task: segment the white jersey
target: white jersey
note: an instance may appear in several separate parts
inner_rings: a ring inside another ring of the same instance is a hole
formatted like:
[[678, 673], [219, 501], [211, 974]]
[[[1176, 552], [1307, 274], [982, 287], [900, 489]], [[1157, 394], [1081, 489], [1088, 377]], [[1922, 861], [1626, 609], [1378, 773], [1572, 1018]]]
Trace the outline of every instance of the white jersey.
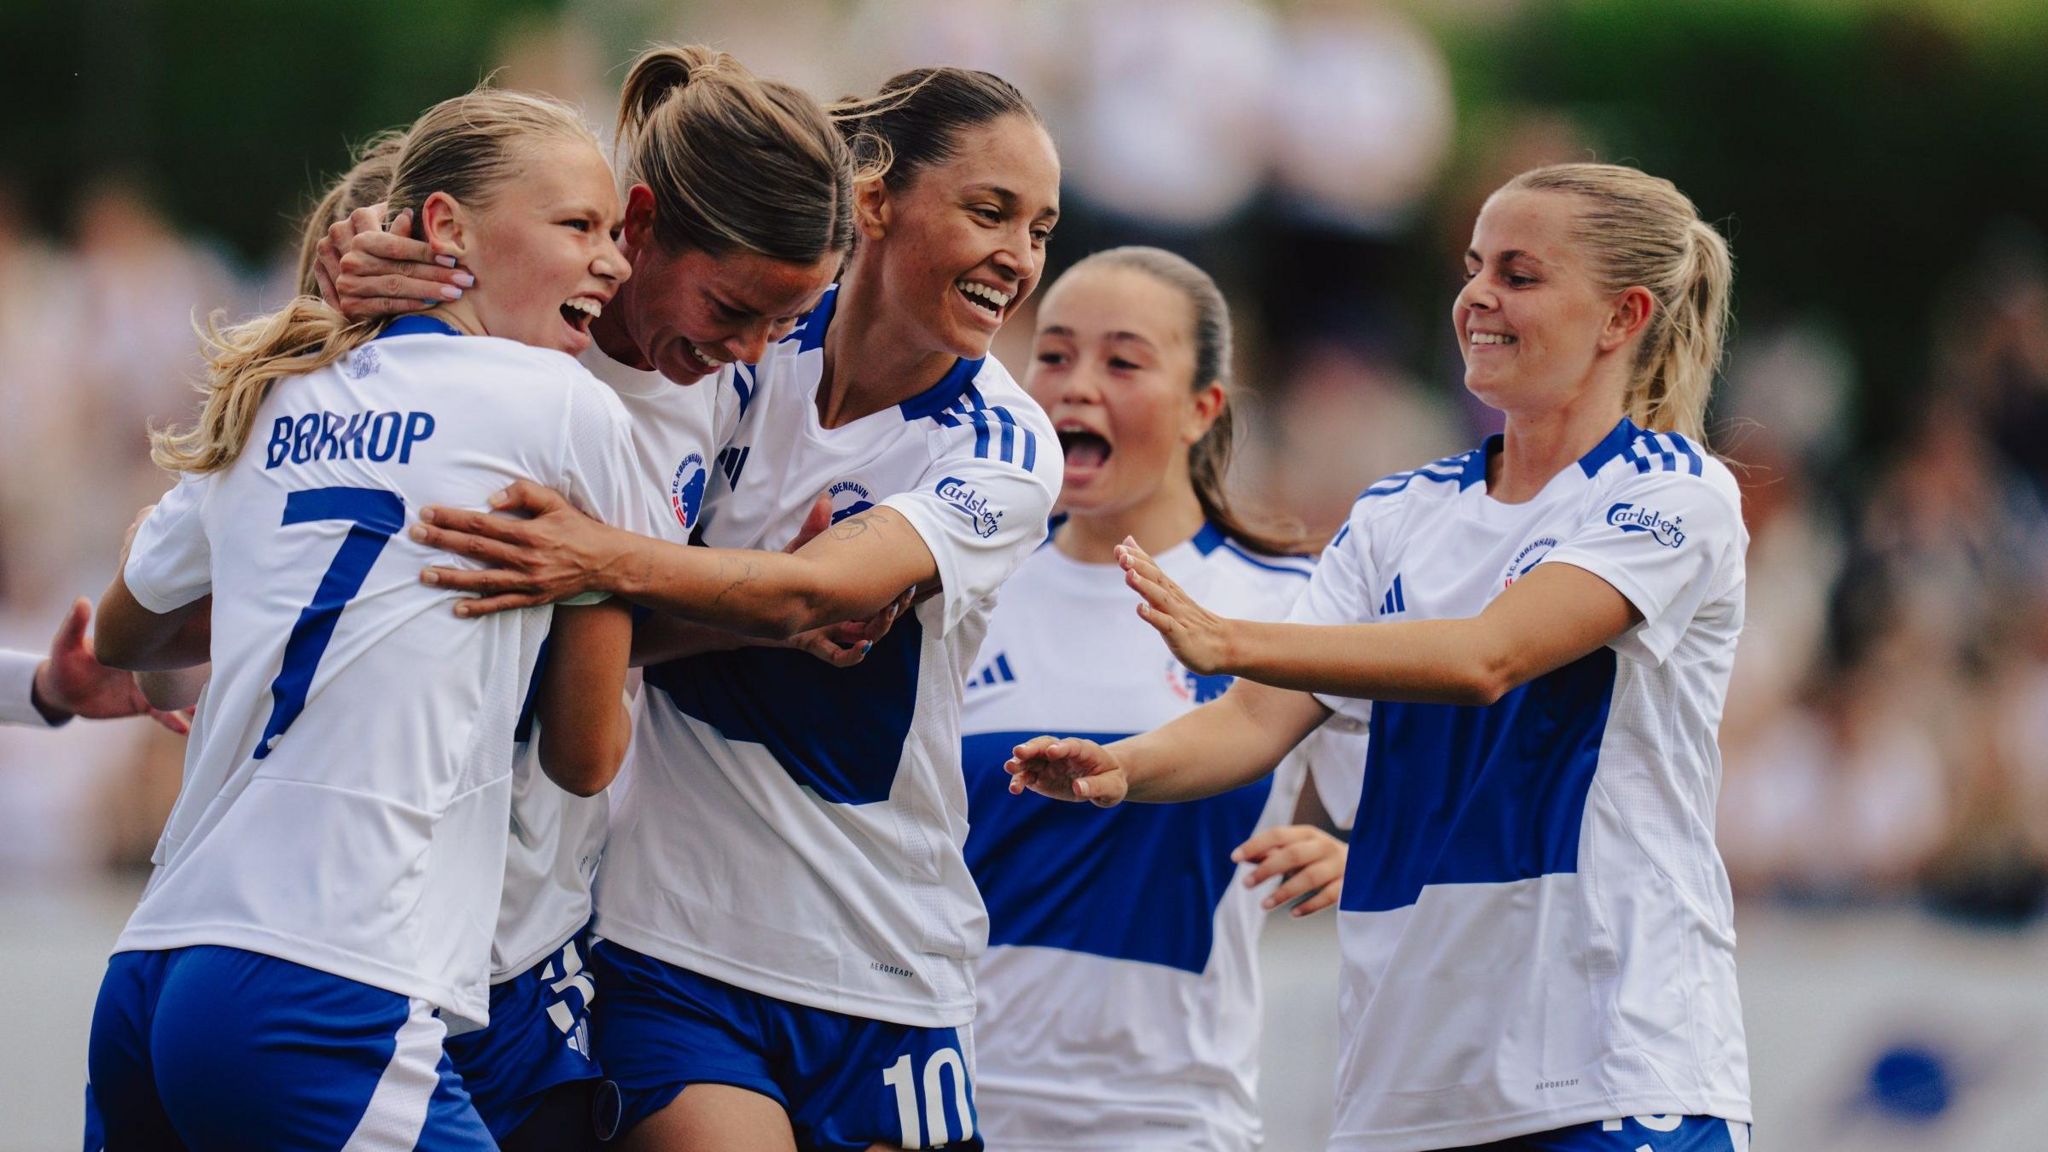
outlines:
[[1750, 1120], [1746, 1052], [1736, 987], [1731, 890], [1713, 842], [1721, 765], [1715, 740], [1744, 605], [1744, 533], [1736, 484], [1726, 467], [1678, 435], [1645, 433], [1624, 419], [1602, 443], [1523, 504], [1500, 504], [1486, 493], [1487, 447], [1385, 479], [1365, 491], [1325, 555], [1293, 618], [1317, 624], [1470, 617], [1539, 564], [1568, 564], [1596, 574], [1629, 598], [1644, 620], [1611, 644], [1482, 708], [1324, 698], [1331, 707], [1370, 719], [1371, 745], [1340, 908], [1342, 1046], [1331, 1149], [1383, 1152], [1471, 1145], [1625, 1115], [1680, 1114]]
[[426, 503], [483, 509], [491, 493], [521, 476], [561, 489], [581, 508], [609, 522], [639, 528], [645, 519], [628, 486], [632, 468], [624, 414], [614, 397], [568, 357], [498, 339], [454, 336], [438, 322], [410, 318], [329, 368], [279, 382], [259, 409], [248, 445], [229, 469], [184, 481], [165, 496], [138, 532], [123, 578], [142, 606], [163, 613], [212, 593], [212, 676], [187, 755], [184, 788], [153, 858], [158, 866], [116, 950], [222, 945], [264, 953], [429, 1002], [466, 1023], [485, 1020], [490, 947], [506, 854], [514, 723], [551, 610], [520, 610], [468, 621], [452, 614], [456, 595], [420, 584], [420, 570], [449, 558], [410, 541], [406, 523]]
[[[500, 911], [492, 946], [492, 982], [514, 978], [557, 951], [592, 918], [592, 880], [604, 847], [613, 789], [583, 798], [563, 790], [546, 777], [539, 763], [530, 689], [522, 712], [512, 782], [511, 831]], [[684, 386], [656, 373], [627, 369], [594, 350], [583, 358], [586, 367], [611, 387], [626, 409], [637, 467], [629, 486], [647, 505], [646, 521], [657, 535], [685, 541], [698, 522], [708, 478], [719, 465], [716, 448], [731, 436], [739, 418], [730, 365], [718, 377]]]
[[43, 654], [0, 650], [0, 723], [49, 728], [49, 723], [35, 707], [33, 701], [33, 683], [36, 670], [44, 658]]
[[[1017, 743], [1043, 732], [1111, 741], [1157, 727], [1224, 693], [1232, 677], [1195, 675], [1180, 664], [1133, 609], [1137, 601], [1114, 565], [1082, 564], [1049, 545], [1036, 552], [1006, 586], [966, 693], [962, 760], [971, 802], [967, 860], [988, 905], [991, 946], [977, 973], [980, 1010], [975, 1022], [977, 1111], [991, 1146], [1019, 1150], [1160, 1149], [1250, 1152], [1262, 1138], [1256, 1089], [1261, 1012], [1256, 942], [1267, 915], [1229, 853], [1257, 830], [1290, 821], [1302, 782], [1302, 754], [1288, 757], [1276, 775], [1205, 800], [1169, 805], [1126, 804], [1110, 810], [1009, 794], [1003, 764]], [[1309, 562], [1251, 554], [1208, 525], [1191, 540], [1159, 553], [1159, 566], [1206, 608], [1234, 618], [1282, 619], [1308, 583]], [[1351, 736], [1348, 770], [1363, 762], [1363, 737]]]
[[960, 688], [984, 632], [995, 589], [1041, 541], [1058, 486], [1062, 459], [1048, 420], [994, 359], [961, 362], [927, 393], [832, 430], [820, 427], [815, 401], [834, 296], [830, 294], [789, 338], [772, 347], [756, 371], [732, 378], [744, 411], [703, 513], [701, 539], [720, 548], [779, 548], [794, 536], [818, 494], [829, 491], [839, 518], [882, 504], [908, 519], [936, 560], [943, 590], [905, 615], [859, 665], [842, 671], [795, 650], [758, 648], [702, 656], [647, 669], [634, 753], [632, 795], [614, 826], [598, 884], [596, 932], [635, 951], [769, 997], [863, 1017], [932, 1028], [962, 1025], [973, 1015], [972, 962], [985, 945], [986, 915], [961, 856], [967, 806], [958, 765]]

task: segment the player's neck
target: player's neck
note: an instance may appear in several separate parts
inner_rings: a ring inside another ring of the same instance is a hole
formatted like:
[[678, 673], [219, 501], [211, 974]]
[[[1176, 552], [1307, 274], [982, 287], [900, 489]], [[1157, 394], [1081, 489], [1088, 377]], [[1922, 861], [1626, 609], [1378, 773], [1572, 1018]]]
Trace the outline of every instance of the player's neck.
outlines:
[[1501, 503], [1518, 504], [1534, 498], [1553, 477], [1582, 458], [1613, 430], [1623, 414], [1615, 397], [1587, 395], [1559, 407], [1529, 412], [1510, 412], [1505, 425], [1502, 451], [1487, 461], [1487, 494]]
[[619, 301], [615, 299], [612, 306], [607, 307], [591, 324], [590, 331], [594, 343], [609, 358], [625, 366], [643, 371], [651, 371], [655, 367], [627, 329], [623, 317], [623, 308], [618, 307]]
[[833, 429], [896, 405], [934, 387], [959, 359], [949, 352], [928, 349], [916, 331], [882, 307], [878, 291], [851, 274], [842, 283], [824, 345], [824, 368], [816, 398], [820, 426]]
[[1127, 537], [1134, 538], [1147, 553], [1156, 556], [1193, 538], [1202, 528], [1206, 518], [1191, 488], [1180, 492], [1165, 493], [1130, 508], [1107, 512], [1069, 515], [1056, 534], [1054, 544], [1065, 556], [1082, 563], [1115, 564], [1115, 548]]

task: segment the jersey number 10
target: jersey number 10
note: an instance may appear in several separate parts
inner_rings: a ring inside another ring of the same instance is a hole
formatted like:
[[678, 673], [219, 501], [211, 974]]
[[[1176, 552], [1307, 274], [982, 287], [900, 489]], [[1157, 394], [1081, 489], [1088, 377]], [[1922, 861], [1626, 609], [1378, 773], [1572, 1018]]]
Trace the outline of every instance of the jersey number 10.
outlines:
[[339, 615], [361, 588], [375, 562], [390, 539], [404, 524], [404, 500], [395, 493], [377, 488], [329, 487], [292, 492], [287, 496], [282, 526], [335, 519], [352, 524], [308, 605], [302, 610], [287, 640], [279, 673], [271, 684], [274, 707], [255, 750], [254, 757], [263, 760], [304, 708], [312, 678], [333, 634]]
[[949, 1046], [933, 1051], [926, 1059], [922, 1077], [924, 1124], [920, 1124], [919, 1094], [913, 1054], [905, 1053], [882, 1073], [884, 1084], [893, 1089], [902, 1133], [902, 1146], [906, 1149], [938, 1148], [950, 1143], [952, 1139], [946, 1113], [945, 1072], [950, 1067], [956, 1109], [961, 1123], [960, 1140], [964, 1141], [973, 1136], [974, 1120], [965, 1065], [958, 1051]]

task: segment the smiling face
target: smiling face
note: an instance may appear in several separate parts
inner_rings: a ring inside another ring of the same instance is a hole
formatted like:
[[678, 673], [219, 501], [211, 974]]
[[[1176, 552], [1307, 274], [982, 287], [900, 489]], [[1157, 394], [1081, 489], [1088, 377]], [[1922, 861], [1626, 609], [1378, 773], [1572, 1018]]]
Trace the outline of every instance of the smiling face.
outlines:
[[444, 310], [464, 326], [485, 334], [578, 355], [591, 345], [590, 325], [632, 272], [614, 240], [622, 215], [610, 170], [595, 146], [584, 139], [549, 136], [523, 144], [513, 174], [493, 187], [485, 204], [465, 206], [438, 192], [422, 208], [422, 222], [437, 250], [457, 255], [478, 280], [476, 286]]
[[1026, 388], [1052, 418], [1066, 458], [1061, 503], [1075, 517], [1121, 513], [1160, 499], [1196, 500], [1189, 474], [1189, 449], [1211, 426], [1223, 404], [1223, 389], [1214, 381], [1195, 389], [1194, 306], [1181, 292], [1139, 269], [1109, 265], [1083, 265], [1062, 277], [1039, 308], [1037, 333]]
[[926, 349], [969, 359], [983, 358], [1003, 321], [1035, 288], [1042, 269], [1046, 243], [1057, 220], [1060, 170], [1056, 152], [1043, 127], [1026, 115], [1012, 114], [960, 131], [952, 158], [918, 171], [901, 189], [888, 189], [879, 182], [863, 187], [861, 208], [863, 240], [854, 260], [860, 275], [877, 277], [891, 314], [918, 332]]
[[1578, 203], [1574, 196], [1551, 192], [1518, 190], [1496, 193], [1480, 212], [1465, 259], [1467, 282], [1454, 303], [1454, 321], [1466, 367], [1465, 387], [1489, 406], [1505, 412], [1557, 409], [1572, 404], [1592, 385], [1598, 368], [1633, 350], [1626, 346], [1641, 327], [1634, 297], [1647, 296], [1638, 288], [1618, 297], [1598, 285], [1572, 237]]
[[608, 343], [606, 350], [641, 367], [656, 370], [676, 384], [691, 384], [730, 362], [756, 363], [769, 345], [787, 335], [799, 319], [816, 305], [837, 271], [844, 253], [829, 252], [810, 265], [793, 264], [740, 248], [719, 257], [693, 247], [669, 251], [654, 237], [652, 193], [642, 184], [629, 191], [624, 243], [634, 266], [634, 279], [621, 293], [613, 309], [632, 350], [625, 354]]

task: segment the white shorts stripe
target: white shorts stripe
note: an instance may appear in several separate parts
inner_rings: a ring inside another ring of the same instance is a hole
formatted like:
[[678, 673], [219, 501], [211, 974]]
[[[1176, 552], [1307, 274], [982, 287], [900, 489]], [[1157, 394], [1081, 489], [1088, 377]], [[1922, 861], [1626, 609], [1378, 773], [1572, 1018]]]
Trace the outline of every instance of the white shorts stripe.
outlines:
[[412, 999], [408, 1017], [398, 1030], [393, 1054], [376, 1085], [362, 1118], [342, 1152], [410, 1152], [416, 1145], [425, 1123], [429, 1104], [439, 1084], [439, 1065], [446, 1026], [425, 1000]]

